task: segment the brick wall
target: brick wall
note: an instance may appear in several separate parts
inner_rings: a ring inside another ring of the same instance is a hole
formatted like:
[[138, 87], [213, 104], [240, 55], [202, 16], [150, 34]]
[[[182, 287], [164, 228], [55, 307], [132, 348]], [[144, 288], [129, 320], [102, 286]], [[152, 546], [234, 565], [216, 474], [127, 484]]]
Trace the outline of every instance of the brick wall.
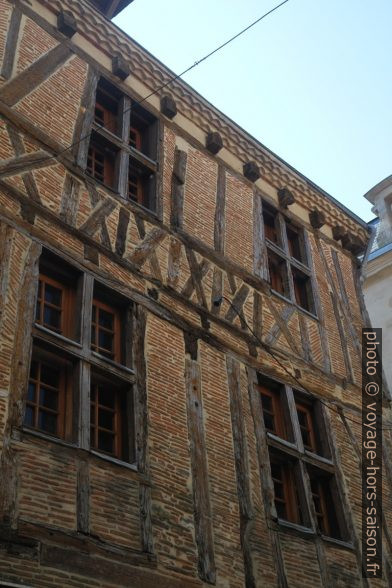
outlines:
[[[208, 585], [200, 568], [199, 524], [210, 530], [215, 584], [221, 588], [276, 586], [284, 574], [288, 587], [326, 586], [326, 576], [331, 586], [361, 586], [358, 550], [361, 528], [360, 470], [353, 438], [360, 444], [360, 365], [358, 352], [345, 321], [347, 316], [358, 334], [363, 322], [354, 282], [352, 255], [300, 217], [290, 217], [307, 232], [315, 272], [314, 279], [322, 311], [318, 318], [295, 307], [279, 327], [279, 321], [293, 304], [270, 292], [268, 285], [254, 275], [254, 186], [238, 172], [239, 167], [208, 153], [198, 138], [163, 117], [163, 156], [160, 167], [162, 219], [95, 183], [96, 193], [91, 191], [91, 182], [70, 156], [47, 166], [9, 173], [0, 182], [0, 445], [2, 449], [1, 474], [0, 579], [33, 586], [142, 586], [184, 587]], [[141, 466], [119, 463], [76, 446], [27, 432], [21, 425], [27, 380], [20, 382], [17, 375], [29, 365], [29, 352], [23, 342], [31, 340], [32, 316], [24, 321], [25, 300], [34, 294], [35, 282], [29, 282], [32, 247], [39, 243], [147, 311], [144, 348], [146, 398], [142, 407], [147, 411], [145, 463]], [[353, 527], [352, 540], [343, 545], [276, 526], [267, 509], [268, 490], [264, 486], [267, 461], [261, 461], [256, 418], [251, 403], [250, 369], [287, 382], [288, 372], [298, 369], [305, 387], [324, 402], [337, 401], [352, 421], [353, 439], [334, 408], [328, 409], [339, 458], [341, 478]], [[75, 51], [51, 76], [19, 100], [0, 124], [0, 164], [16, 156], [7, 124], [19, 134], [25, 153], [69, 147], [84, 112], [81, 102], [89, 66], [98, 67], [71, 44]], [[30, 11], [22, 17], [11, 81], [2, 80], [0, 90], [62, 41], [55, 29], [55, 16], [50, 16], [45, 31]], [[187, 152], [181, 232], [170, 225], [174, 147]], [[239, 362], [239, 386], [244, 430], [240, 446], [234, 436], [227, 356]], [[195, 446], [187, 376], [190, 362], [198, 372], [202, 407], [199, 425], [203, 442]], [[224, 233], [219, 247], [214, 239], [219, 164], [224, 172]], [[247, 499], [252, 512], [245, 534], [240, 478], [235, 454], [242, 450], [248, 473]], [[245, 319], [281, 358], [277, 361], [253, 339], [236, 314], [231, 315], [231, 304], [242, 304]], [[14, 3], [0, 0], [0, 65], [3, 57], [8, 24]], [[89, 531], [80, 529], [80, 468], [85, 468]], [[146, 511], [151, 518], [152, 549], [147, 550], [144, 542]], [[349, 303], [347, 309], [332, 252], [337, 254]], [[206, 465], [206, 479], [198, 480], [193, 468], [200, 458]], [[128, 217], [122, 252], [118, 250], [120, 220]], [[261, 194], [270, 204], [278, 186], [269, 184]], [[310, 357], [306, 356], [300, 316], [308, 335]], [[31, 202], [31, 181], [37, 186], [40, 202]], [[218, 291], [227, 298], [218, 309], [212, 300]], [[55, 5], [78, 11], [76, 4], [68, 0]], [[83, 4], [90, 27], [97, 17]], [[385, 529], [385, 558], [389, 557], [390, 536]], [[196, 494], [201, 488], [206, 503], [200, 508]], [[352, 379], [344, 362], [343, 349], [347, 349]], [[370, 581], [369, 586], [388, 586], [387, 581]], [[110, 203], [110, 211], [99, 218], [99, 211]], [[389, 509], [389, 491], [386, 483], [385, 503]], [[330, 359], [331, 371], [326, 368], [326, 353]], [[254, 580], [244, 580], [248, 569]], [[103, 47], [102, 64], [108, 58]], [[277, 548], [282, 556], [277, 565]], [[259, 315], [254, 302], [259, 299]]]

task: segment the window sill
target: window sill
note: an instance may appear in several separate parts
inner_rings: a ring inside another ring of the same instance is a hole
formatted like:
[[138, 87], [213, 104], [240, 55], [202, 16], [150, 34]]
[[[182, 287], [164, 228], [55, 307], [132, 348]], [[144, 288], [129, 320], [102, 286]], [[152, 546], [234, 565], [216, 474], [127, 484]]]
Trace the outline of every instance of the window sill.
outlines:
[[295, 307], [300, 311], [308, 316], [314, 320], [319, 320], [317, 315], [310, 311], [297, 304], [297, 303], [286, 296], [275, 290], [271, 287], [270, 286], [271, 293], [283, 301]]
[[321, 535], [322, 540], [326, 542], [326, 543], [330, 543], [336, 546], [344, 548], [350, 550], [350, 551], [354, 551], [354, 546], [350, 541], [346, 541], [339, 539], [323, 535]]
[[12, 438], [15, 440], [22, 441], [21, 435], [27, 435], [46, 441], [54, 443], [60, 446], [90, 454], [92, 456], [114, 464], [123, 468], [131, 470], [138, 473], [138, 469], [136, 463], [129, 463], [110, 456], [111, 455], [106, 455], [92, 449], [88, 450], [84, 450], [74, 443], [50, 435], [27, 427], [23, 427], [20, 429], [14, 429], [12, 433]]
[[79, 342], [64, 336], [44, 326], [37, 323], [34, 323], [34, 328], [38, 331], [40, 331], [46, 335], [48, 335], [52, 337], [60, 342], [66, 343], [67, 345], [71, 345], [79, 349], [82, 349], [82, 345]]
[[314, 460], [315, 459], [319, 461], [323, 464], [334, 467], [334, 463], [332, 460], [321, 455], [310, 451], [305, 449], [304, 454]]
[[282, 519], [278, 518], [277, 520], [278, 526], [282, 527], [288, 531], [293, 531], [302, 536], [307, 538], [312, 539], [316, 537], [315, 531], [311, 528]]
[[130, 375], [134, 376], [135, 374], [134, 370], [122, 364], [108, 358], [103, 355], [100, 354], [95, 351], [91, 351], [91, 355], [98, 360], [107, 364], [107, 365], [122, 371]]

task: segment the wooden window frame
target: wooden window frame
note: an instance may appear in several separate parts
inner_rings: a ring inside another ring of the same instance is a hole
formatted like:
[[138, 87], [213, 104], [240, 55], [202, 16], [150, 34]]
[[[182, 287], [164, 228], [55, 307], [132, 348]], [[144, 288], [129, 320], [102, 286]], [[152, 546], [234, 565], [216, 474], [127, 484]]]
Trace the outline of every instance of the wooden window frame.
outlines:
[[[124, 394], [124, 391], [108, 382], [95, 376], [91, 380], [90, 407], [94, 404], [94, 424], [92, 424], [90, 419], [90, 431], [94, 428], [94, 441], [92, 441], [90, 435], [90, 445], [93, 450], [111, 455], [116, 458], [121, 460], [123, 455], [123, 419], [127, 416], [123, 414], [120, 396]], [[91, 398], [91, 394], [93, 387], [105, 386], [109, 384], [115, 396], [114, 408], [110, 409], [104, 405], [100, 405], [97, 400], [99, 393], [97, 389], [95, 392], [95, 401], [93, 402]], [[99, 448], [99, 432], [102, 431], [113, 435], [114, 439], [114, 450], [112, 453]], [[114, 416], [113, 418], [114, 428], [112, 431], [99, 425], [99, 409], [101, 408], [107, 412], [113, 412]]]
[[[33, 409], [34, 419], [32, 426], [24, 421], [24, 427], [32, 430], [36, 430], [48, 436], [63, 439], [70, 438], [72, 433], [69, 416], [72, 414], [71, 363], [68, 359], [61, 357], [53, 351], [48, 351], [39, 346], [33, 345], [30, 369], [28, 381], [28, 387], [32, 381], [35, 386], [35, 401], [33, 402], [26, 398], [26, 408], [29, 407]], [[41, 384], [45, 388], [56, 389], [41, 381], [41, 373], [42, 365], [54, 366], [59, 369], [60, 374], [60, 378], [58, 390], [58, 405], [57, 410], [51, 409], [40, 404], [39, 398]], [[57, 415], [57, 429], [56, 434], [40, 428], [38, 422], [40, 410], [41, 411]], [[31, 373], [32, 367], [34, 362], [38, 364], [38, 379], [32, 378]]]
[[97, 353], [106, 357], [105, 353], [100, 353], [99, 349], [105, 349], [98, 346], [99, 332], [101, 330], [113, 333], [113, 338], [114, 348], [111, 360], [117, 363], [121, 363], [121, 318], [119, 309], [114, 306], [109, 305], [103, 302], [98, 298], [94, 296], [92, 303], [93, 307], [106, 311], [114, 316], [114, 327], [113, 331], [103, 327], [98, 322], [94, 322], [93, 315], [91, 319], [91, 327], [95, 326], [96, 332], [96, 342], [91, 341], [91, 348]]
[[[127, 425], [123, 432], [118, 433], [123, 447], [119, 446], [120, 441], [116, 442], [115, 458], [128, 463], [135, 463], [135, 407], [134, 392], [135, 375], [132, 367], [133, 363], [132, 350], [133, 342], [134, 304], [122, 295], [102, 285], [90, 274], [74, 268], [53, 253], [44, 250], [40, 263], [41, 274], [47, 277], [44, 270], [48, 269], [50, 283], [60, 284], [66, 288], [76, 279], [75, 296], [77, 303], [73, 307], [73, 314], [79, 314], [79, 321], [72, 317], [80, 325], [77, 338], [69, 339], [57, 332], [43, 327], [38, 323], [32, 324], [32, 348], [31, 361], [40, 361], [61, 368], [61, 380], [58, 384], [59, 393], [53, 390], [59, 403], [55, 410], [51, 411], [49, 395], [47, 400], [48, 408], [47, 412], [56, 412], [56, 434], [38, 428], [38, 414], [40, 403], [39, 388], [39, 374], [31, 371], [26, 383], [25, 411], [22, 425], [24, 431], [51, 439], [60, 439], [88, 451], [100, 454], [101, 451], [90, 446], [90, 381], [97, 375], [120, 391], [118, 397], [123, 403], [118, 408], [118, 412], [126, 410], [122, 419]], [[113, 360], [91, 350], [92, 302], [100, 307], [114, 313], [115, 347]], [[65, 284], [51, 275], [64, 277]], [[30, 379], [32, 385], [28, 396], [28, 386]]]
[[[102, 111], [103, 115], [93, 121], [91, 138], [87, 156], [86, 172], [98, 182], [114, 190], [123, 198], [156, 214], [159, 206], [157, 191], [159, 184], [157, 180], [159, 152], [158, 119], [102, 77], [97, 85], [95, 107]], [[104, 95], [109, 96], [112, 92], [113, 102], [117, 103], [116, 113], [102, 103]], [[133, 166], [137, 171], [136, 189], [131, 190], [130, 176]], [[100, 158], [99, 167], [103, 169], [97, 174], [95, 161], [98, 154]], [[111, 159], [105, 151], [105, 146], [114, 153]], [[131, 141], [131, 132], [135, 137]]]
[[[90, 142], [88, 153], [86, 171], [94, 180], [112, 189], [115, 189], [116, 163], [118, 156], [118, 152], [115, 148], [111, 150], [111, 146], [108, 142], [105, 148], [105, 144], [100, 144], [93, 132]], [[102, 158], [103, 173], [98, 176], [96, 170], [96, 157], [98, 153]], [[108, 156], [110, 152], [112, 156]]]
[[[286, 506], [286, 518], [278, 517], [280, 522], [291, 525], [309, 534], [309, 528], [315, 536], [319, 531], [330, 539], [345, 541], [348, 536], [341, 496], [336, 483], [336, 466], [326, 449], [331, 441], [322, 439], [321, 435], [329, 436], [324, 417], [325, 408], [321, 405], [318, 409], [318, 401], [302, 391], [294, 390], [289, 386], [272, 381], [269, 387], [265, 385], [265, 381], [270, 381], [268, 377], [258, 374], [258, 383], [253, 385], [256, 391], [272, 398], [274, 414], [279, 414], [276, 423], [280, 420], [281, 426], [285, 428], [286, 434], [279, 435], [266, 429], [263, 408], [261, 399], [259, 420], [265, 433], [264, 444], [270, 460], [271, 483], [274, 488], [276, 483], [273, 474], [273, 464], [278, 464], [281, 469], [284, 502]], [[304, 446], [301, 426], [298, 414], [298, 409], [306, 414], [308, 431], [311, 442], [310, 448]], [[320, 497], [320, 509], [315, 501], [314, 490], [316, 486]], [[274, 493], [273, 502], [275, 506], [272, 510], [278, 512], [275, 502], [283, 502]], [[290, 429], [293, 434], [293, 440], [286, 437]], [[310, 506], [313, 501], [314, 507], [313, 512]], [[316, 425], [320, 432], [320, 436], [316, 431]], [[275, 428], [280, 426], [275, 423]]]
[[305, 428], [297, 418], [301, 432], [305, 429], [309, 436], [310, 442], [309, 446], [305, 445], [303, 440], [304, 448], [316, 454], [318, 453], [318, 445], [315, 433], [314, 424], [314, 417], [312, 408], [311, 404], [303, 402], [296, 401], [297, 414], [299, 410], [306, 415], [307, 426]]
[[[287, 439], [287, 432], [284, 420], [282, 407], [281, 403], [280, 392], [276, 390], [273, 390], [262, 384], [257, 385], [257, 389], [260, 393], [263, 415], [264, 417], [264, 412], [267, 412], [272, 417], [274, 421], [275, 431], [268, 431], [273, 434], [284, 439]], [[272, 412], [265, 409], [263, 405], [263, 396], [271, 398], [273, 411]]]
[[[38, 320], [35, 313], [35, 323], [60, 334], [68, 338], [71, 334], [70, 319], [74, 303], [74, 295], [72, 289], [63, 283], [50, 277], [44, 272], [44, 271], [40, 271], [39, 278], [37, 295], [36, 308], [40, 303], [40, 316]], [[44, 312], [45, 306], [48, 306], [60, 309], [60, 329], [58, 330], [51, 326], [44, 323]], [[44, 295], [44, 286], [47, 284], [61, 291], [61, 295], [62, 299], [60, 308], [45, 302]]]
[[[306, 246], [306, 236], [305, 229], [294, 224], [279, 210], [262, 200], [261, 204], [263, 228], [268, 264], [268, 274], [271, 290], [289, 300], [301, 309], [315, 315], [312, 275], [310, 264], [309, 253]], [[299, 255], [293, 255], [292, 246], [290, 242], [290, 233], [297, 235]], [[299, 295], [296, 277], [301, 273], [306, 282], [304, 291]], [[272, 239], [268, 235], [270, 223], [265, 220], [273, 218], [276, 238]], [[281, 287], [277, 286], [276, 273], [280, 274]]]

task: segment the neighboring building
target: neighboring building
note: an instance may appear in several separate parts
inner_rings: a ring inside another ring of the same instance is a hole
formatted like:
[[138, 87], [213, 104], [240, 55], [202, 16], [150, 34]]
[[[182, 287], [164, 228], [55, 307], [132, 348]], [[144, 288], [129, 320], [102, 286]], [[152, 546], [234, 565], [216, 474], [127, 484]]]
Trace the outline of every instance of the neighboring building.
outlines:
[[[367, 225], [232, 122], [179, 79], [162, 90], [173, 74], [99, 12], [111, 16], [128, 2], [71, 0], [0, 1], [0, 443], [0, 584], [37, 587], [194, 587], [212, 584], [225, 588], [286, 586], [297, 587], [365, 586], [361, 579], [361, 389], [360, 336], [364, 319], [358, 290], [357, 255], [364, 251], [368, 237]], [[384, 580], [367, 582], [367, 586], [387, 586], [391, 579], [391, 489], [385, 476]]]
[[392, 363], [391, 359], [392, 349], [392, 176], [389, 176], [369, 191], [365, 196], [373, 205], [373, 212], [378, 216], [368, 224], [372, 230], [372, 234], [362, 267], [363, 289], [366, 307], [373, 327], [381, 327], [383, 331], [383, 366], [389, 390], [392, 391]]

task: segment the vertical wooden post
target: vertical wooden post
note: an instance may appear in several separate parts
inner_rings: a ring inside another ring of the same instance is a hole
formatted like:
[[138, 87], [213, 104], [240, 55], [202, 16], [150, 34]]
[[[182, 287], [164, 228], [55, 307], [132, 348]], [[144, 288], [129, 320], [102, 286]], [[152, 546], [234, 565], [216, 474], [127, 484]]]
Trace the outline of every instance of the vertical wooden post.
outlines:
[[267, 250], [265, 242], [264, 224], [262, 210], [262, 201], [260, 193], [256, 190], [254, 190], [253, 219], [253, 238], [254, 260], [254, 273], [261, 278], [269, 282], [269, 274]]
[[240, 363], [230, 356], [226, 356], [226, 364], [228, 380], [228, 390], [229, 394], [233, 439], [237, 484], [237, 488], [240, 516], [240, 533], [241, 545], [243, 553], [245, 576], [245, 582], [246, 588], [256, 588], [254, 574], [251, 548], [249, 537], [253, 524], [254, 517], [251, 498], [249, 479], [249, 468], [246, 435], [242, 402], [240, 382], [240, 372], [241, 368]]
[[23, 421], [24, 401], [28, 378], [32, 342], [31, 330], [35, 309], [39, 269], [39, 259], [41, 252], [41, 245], [35, 242], [30, 242], [27, 253], [23, 274], [19, 291], [17, 322], [15, 330], [14, 347], [14, 353], [11, 365], [11, 372], [9, 400], [9, 410], [3, 437], [2, 451], [0, 465], [0, 517], [4, 523], [14, 528], [17, 522], [17, 457], [11, 445], [11, 434], [14, 427], [20, 427]]
[[[147, 323], [147, 314], [145, 309], [139, 305], [135, 305], [134, 311], [133, 332], [134, 336], [133, 351], [133, 364], [135, 371], [136, 378], [134, 388], [134, 398], [136, 433], [136, 461], [140, 472], [147, 478], [149, 474], [148, 447], [148, 421], [147, 388], [147, 369], [145, 355], [145, 343]], [[152, 506], [151, 501], [151, 487], [141, 482], [139, 488], [140, 517], [141, 531], [141, 545], [142, 551], [149, 553], [153, 553], [153, 533], [151, 513]]]
[[90, 66], [89, 67], [84, 90], [81, 101], [79, 114], [76, 122], [72, 141], [73, 145], [73, 154], [76, 159], [76, 163], [84, 170], [86, 166], [92, 125], [94, 119], [94, 115], [96, 92], [99, 76], [98, 72]]
[[185, 377], [187, 405], [188, 433], [189, 437], [191, 461], [194, 510], [195, 534], [198, 556], [198, 569], [199, 575], [202, 580], [211, 584], [215, 584], [216, 578], [211, 509], [209, 490], [209, 479], [203, 413], [200, 366], [197, 361], [188, 356], [185, 360]]

